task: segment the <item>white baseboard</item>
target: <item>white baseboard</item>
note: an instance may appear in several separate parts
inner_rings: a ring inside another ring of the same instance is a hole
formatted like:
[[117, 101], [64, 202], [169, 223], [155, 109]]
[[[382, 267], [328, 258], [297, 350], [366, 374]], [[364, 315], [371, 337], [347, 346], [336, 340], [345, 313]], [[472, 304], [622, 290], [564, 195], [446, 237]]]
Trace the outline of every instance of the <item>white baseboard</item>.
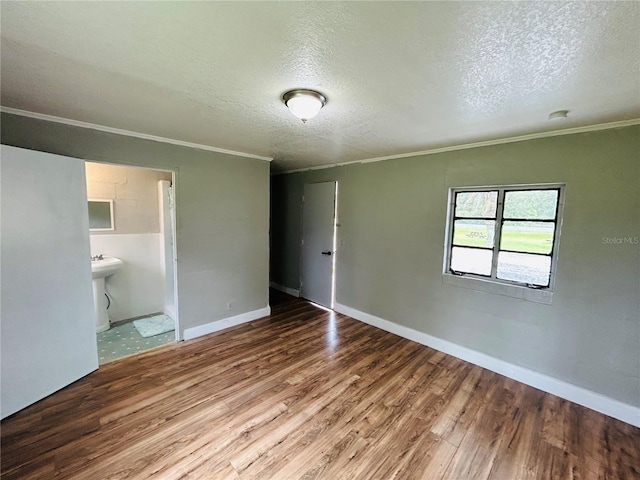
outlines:
[[273, 282], [270, 282], [270, 287], [274, 289], [282, 292], [296, 297], [300, 297], [300, 291], [295, 289], [280, 285]]
[[525, 368], [427, 334], [389, 321], [344, 305], [336, 303], [334, 307], [336, 311], [373, 326], [437, 350], [539, 389], [635, 426], [640, 427], [640, 408], [546, 375]]
[[269, 315], [272, 313], [269, 305], [267, 307], [212, 322], [194, 327], [185, 329], [183, 336], [183, 340], [189, 340], [218, 331], [234, 326], [249, 322]]

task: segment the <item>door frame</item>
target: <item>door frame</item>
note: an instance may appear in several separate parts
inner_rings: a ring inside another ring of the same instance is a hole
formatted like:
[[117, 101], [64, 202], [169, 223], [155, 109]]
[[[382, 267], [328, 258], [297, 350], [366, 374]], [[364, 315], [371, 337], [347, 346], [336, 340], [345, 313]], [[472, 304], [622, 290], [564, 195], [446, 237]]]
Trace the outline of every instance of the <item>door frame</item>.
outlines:
[[172, 255], [173, 255], [174, 278], [173, 285], [175, 308], [175, 318], [173, 319], [175, 324], [175, 336], [173, 344], [183, 340], [183, 336], [181, 331], [179, 318], [180, 314], [179, 301], [178, 276], [177, 239], [177, 197], [179, 173], [179, 168], [166, 166], [141, 164], [133, 162], [119, 162], [96, 160], [81, 158], [85, 163], [85, 177], [86, 175], [86, 163], [96, 163], [118, 167], [141, 168], [139, 169], [153, 170], [171, 173], [171, 186], [173, 189], [173, 218], [171, 222], [173, 241]]

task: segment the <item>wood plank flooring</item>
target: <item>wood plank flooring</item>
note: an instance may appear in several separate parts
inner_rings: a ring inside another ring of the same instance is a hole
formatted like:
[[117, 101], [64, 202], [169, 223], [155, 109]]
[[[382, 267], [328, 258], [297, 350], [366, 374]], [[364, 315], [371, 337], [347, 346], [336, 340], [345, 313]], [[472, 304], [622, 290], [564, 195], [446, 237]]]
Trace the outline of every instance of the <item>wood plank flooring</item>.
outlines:
[[110, 363], [72, 385], [1, 422], [1, 470], [3, 479], [290, 479], [484, 479], [507, 480], [532, 479], [640, 479], [640, 429], [631, 426], [339, 314], [326, 312], [305, 302], [276, 292], [272, 297], [272, 316], [194, 340], [158, 349]]

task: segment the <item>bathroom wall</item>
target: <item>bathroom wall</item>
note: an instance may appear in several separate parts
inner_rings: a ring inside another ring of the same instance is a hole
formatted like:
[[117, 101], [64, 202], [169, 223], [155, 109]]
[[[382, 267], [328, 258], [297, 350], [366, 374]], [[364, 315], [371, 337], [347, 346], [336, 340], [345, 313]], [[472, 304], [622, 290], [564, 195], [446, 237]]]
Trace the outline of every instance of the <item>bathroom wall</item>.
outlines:
[[158, 181], [171, 179], [171, 173], [155, 170], [90, 162], [86, 162], [87, 198], [92, 199], [113, 199], [114, 219], [114, 231], [102, 232], [90, 232], [91, 255], [103, 254], [120, 258], [124, 263], [123, 269], [106, 279], [106, 289], [112, 301], [108, 311], [111, 322], [163, 311], [165, 291], [164, 270], [161, 262]]
[[175, 261], [175, 240], [174, 236], [175, 230], [175, 219], [174, 198], [173, 189], [169, 180], [158, 181], [158, 190], [160, 218], [160, 262], [161, 268], [164, 273], [164, 297], [163, 312], [176, 320]]
[[169, 172], [149, 169], [90, 162], [86, 162], [87, 194], [88, 199], [109, 199], [114, 201], [115, 223], [115, 230], [111, 232], [91, 232], [91, 235], [132, 234], [160, 233], [158, 191], [157, 182], [161, 180], [171, 180], [173, 175]]

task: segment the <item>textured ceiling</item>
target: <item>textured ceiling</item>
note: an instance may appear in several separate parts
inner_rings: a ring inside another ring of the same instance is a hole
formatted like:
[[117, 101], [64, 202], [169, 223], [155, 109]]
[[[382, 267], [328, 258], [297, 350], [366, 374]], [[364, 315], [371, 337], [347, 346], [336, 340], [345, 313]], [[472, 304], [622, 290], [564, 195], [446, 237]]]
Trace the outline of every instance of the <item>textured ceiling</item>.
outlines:
[[[279, 171], [357, 160], [640, 117], [640, 2], [370, 2], [28, 2], [1, 2], [1, 102], [3, 106], [274, 158], [273, 169]], [[279, 99], [284, 91], [298, 87], [318, 89], [328, 97], [328, 103], [317, 117], [304, 124], [290, 114]], [[547, 121], [549, 112], [570, 109], [568, 121]]]

